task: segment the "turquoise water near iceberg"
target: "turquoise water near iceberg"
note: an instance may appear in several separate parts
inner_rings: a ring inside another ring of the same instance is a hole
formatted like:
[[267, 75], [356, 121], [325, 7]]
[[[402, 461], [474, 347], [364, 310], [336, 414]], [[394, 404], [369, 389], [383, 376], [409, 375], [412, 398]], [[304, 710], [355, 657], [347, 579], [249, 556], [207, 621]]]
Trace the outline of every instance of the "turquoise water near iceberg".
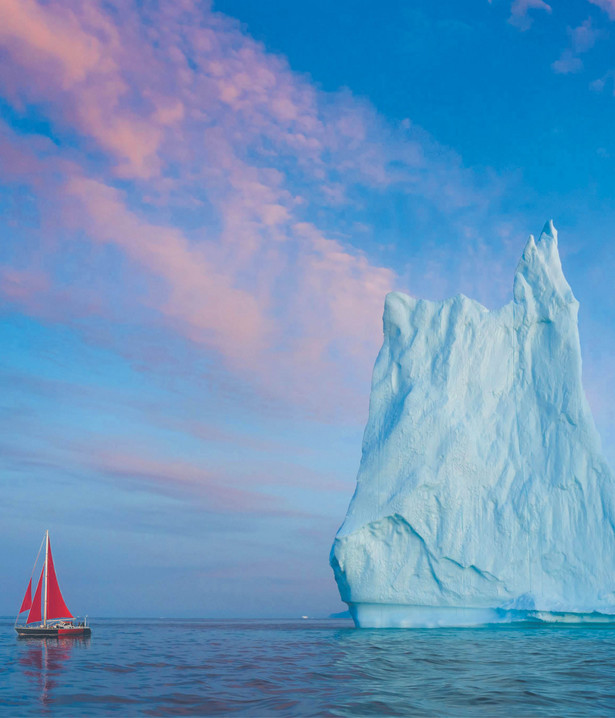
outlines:
[[602, 627], [503, 627], [454, 629], [402, 629], [354, 630], [350, 621], [328, 620], [281, 621], [143, 620], [92, 620], [94, 634], [89, 641], [25, 641], [16, 639], [10, 620], [0, 621], [0, 716], [170, 716], [174, 715], [339, 716], [415, 715], [424, 716], [615, 716], [615, 629]]

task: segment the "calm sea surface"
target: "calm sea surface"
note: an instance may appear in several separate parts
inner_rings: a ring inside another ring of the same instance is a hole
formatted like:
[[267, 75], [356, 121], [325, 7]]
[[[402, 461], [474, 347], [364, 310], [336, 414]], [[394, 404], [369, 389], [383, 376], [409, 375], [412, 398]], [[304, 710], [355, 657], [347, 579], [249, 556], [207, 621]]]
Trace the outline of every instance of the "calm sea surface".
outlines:
[[0, 621], [0, 714], [14, 716], [97, 716], [114, 714], [124, 716], [218, 715], [287, 716], [363, 716], [386, 715], [453, 716], [615, 716], [615, 628], [509, 628], [410, 630], [356, 630], [347, 621], [94, 620], [91, 640], [17, 640], [10, 621]]

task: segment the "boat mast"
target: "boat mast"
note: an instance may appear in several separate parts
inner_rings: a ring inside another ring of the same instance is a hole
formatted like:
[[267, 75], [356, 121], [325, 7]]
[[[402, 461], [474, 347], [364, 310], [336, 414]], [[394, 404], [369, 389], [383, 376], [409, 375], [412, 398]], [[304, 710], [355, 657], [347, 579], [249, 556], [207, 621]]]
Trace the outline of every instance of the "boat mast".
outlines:
[[44, 603], [43, 624], [45, 628], [47, 624], [47, 613], [48, 591], [48, 563], [49, 541], [49, 533], [47, 529], [46, 533], [45, 550], [45, 562], [44, 566], [45, 570], [44, 591]]

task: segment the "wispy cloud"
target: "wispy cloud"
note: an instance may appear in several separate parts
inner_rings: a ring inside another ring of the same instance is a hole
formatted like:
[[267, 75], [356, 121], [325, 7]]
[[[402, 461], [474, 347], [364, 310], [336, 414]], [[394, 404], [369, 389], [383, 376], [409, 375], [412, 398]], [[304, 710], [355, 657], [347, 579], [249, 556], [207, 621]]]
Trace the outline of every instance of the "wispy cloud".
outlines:
[[609, 16], [610, 20], [615, 20], [615, 0], [588, 0], [593, 4], [599, 7], [605, 11]]
[[[130, 85], [122, 75], [120, 64], [126, 62], [133, 72], [140, 72], [149, 58], [135, 53], [128, 40], [134, 29], [134, 15], [124, 8], [121, 19], [125, 26], [122, 31], [96, 2], [83, 4], [55, 2], [44, 4], [31, 0], [6, 0], [0, 10], [0, 38], [13, 63], [4, 63], [0, 74], [6, 94], [18, 103], [26, 99], [45, 102], [53, 120], [69, 122], [75, 129], [93, 138], [102, 148], [117, 157], [117, 174], [145, 178], [159, 172], [157, 152], [163, 137], [163, 130], [177, 115], [150, 99], [146, 111], [130, 107]], [[23, 71], [27, 74], [28, 82], [23, 86]], [[17, 66], [22, 72], [13, 72]], [[137, 67], [134, 62], [140, 57]]]
[[552, 67], [555, 72], [562, 74], [566, 74], [578, 72], [583, 69], [583, 62], [579, 56], [594, 47], [595, 43], [602, 33], [593, 26], [591, 18], [587, 18], [581, 25], [574, 28], [568, 28], [568, 33], [571, 40], [571, 47], [565, 49], [558, 60], [553, 63]]
[[[133, 322], [141, 328], [151, 323], [205, 351], [267, 395], [320, 412], [356, 412], [356, 381], [365, 385], [378, 345], [383, 296], [399, 282], [394, 271], [375, 262], [350, 237], [322, 221], [323, 212], [364, 205], [365, 195], [393, 189], [453, 218], [473, 207], [480, 211], [489, 199], [456, 157], [408, 122], [392, 134], [372, 108], [345, 92], [325, 94], [241, 31], [239, 24], [199, 3], [187, 2], [140, 6], [132, 3], [10, 2], [0, 7], [0, 41], [7, 60], [0, 65], [0, 84], [18, 112], [28, 114], [34, 106], [50, 120], [52, 141], [34, 133], [25, 137], [5, 125], [2, 135], [13, 160], [3, 182], [27, 183], [35, 193], [45, 227], [45, 242], [36, 254], [17, 251], [17, 266], [5, 266], [4, 297], [27, 312], [57, 321], [93, 314], [109, 321]], [[79, 249], [83, 268], [105, 262], [107, 271], [67, 274], [61, 260], [68, 247]]]
[[529, 12], [531, 10], [542, 10], [551, 13], [553, 9], [543, 0], [514, 0], [511, 7], [511, 13], [509, 19], [510, 23], [523, 31], [527, 30], [531, 27], [533, 20]]

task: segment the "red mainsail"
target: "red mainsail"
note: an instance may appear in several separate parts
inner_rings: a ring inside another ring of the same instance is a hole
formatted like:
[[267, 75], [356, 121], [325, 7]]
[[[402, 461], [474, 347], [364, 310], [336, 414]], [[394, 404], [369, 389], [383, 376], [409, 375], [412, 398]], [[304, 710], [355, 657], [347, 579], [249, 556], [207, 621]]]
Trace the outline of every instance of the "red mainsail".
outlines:
[[33, 601], [32, 602], [29, 614], [26, 622], [27, 624], [40, 621], [42, 620], [41, 604], [44, 567], [43, 568], [37, 586]]
[[73, 618], [63, 599], [58, 583], [55, 571], [50, 545], [49, 543], [48, 548], [47, 577], [47, 620], [59, 618]]
[[20, 614], [30, 609], [32, 604], [31, 589], [32, 579], [30, 578], [21, 606], [19, 613]]

